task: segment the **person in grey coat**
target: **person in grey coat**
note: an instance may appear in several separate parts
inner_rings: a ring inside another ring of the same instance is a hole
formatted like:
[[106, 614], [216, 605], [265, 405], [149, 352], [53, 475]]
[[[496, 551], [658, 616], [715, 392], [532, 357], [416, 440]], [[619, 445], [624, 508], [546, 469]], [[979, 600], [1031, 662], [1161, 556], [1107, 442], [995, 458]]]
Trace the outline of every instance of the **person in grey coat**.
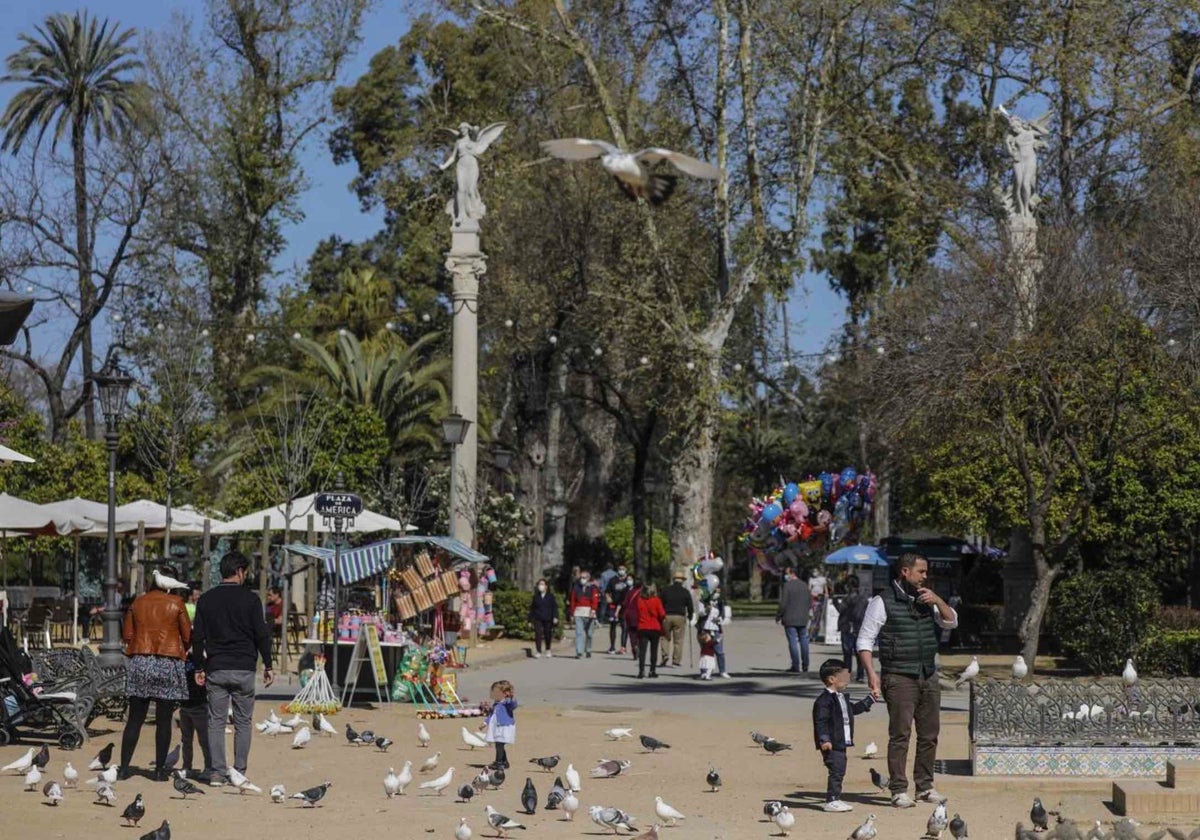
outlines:
[[808, 672], [810, 658], [808, 634], [807, 630], [810, 614], [810, 595], [808, 585], [798, 578], [794, 568], [788, 566], [784, 571], [784, 577], [775, 621], [783, 625], [788, 643], [790, 659], [790, 666], [787, 670], [791, 673]]

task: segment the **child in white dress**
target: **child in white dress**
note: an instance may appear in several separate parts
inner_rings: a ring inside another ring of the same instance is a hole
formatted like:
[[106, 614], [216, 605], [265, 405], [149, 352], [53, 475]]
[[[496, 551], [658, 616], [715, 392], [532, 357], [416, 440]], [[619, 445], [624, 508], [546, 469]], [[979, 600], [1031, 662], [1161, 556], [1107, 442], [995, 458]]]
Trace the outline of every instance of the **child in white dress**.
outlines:
[[513, 713], [518, 705], [514, 695], [514, 688], [508, 680], [500, 680], [491, 685], [491, 697], [492, 705], [486, 720], [486, 740], [495, 745], [495, 761], [492, 766], [493, 769], [510, 769], [506, 751], [506, 745], [515, 743], [515, 719]]

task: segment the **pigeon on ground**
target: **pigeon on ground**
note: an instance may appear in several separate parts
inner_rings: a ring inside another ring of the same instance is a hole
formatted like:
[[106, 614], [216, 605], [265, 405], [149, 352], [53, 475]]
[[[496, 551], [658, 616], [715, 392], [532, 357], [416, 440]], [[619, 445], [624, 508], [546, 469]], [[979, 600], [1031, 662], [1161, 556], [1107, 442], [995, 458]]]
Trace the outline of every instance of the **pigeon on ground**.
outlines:
[[467, 822], [467, 818], [463, 817], [460, 819], [460, 823], [455, 830], [455, 840], [469, 840], [472, 836], [472, 831]]
[[977, 656], [972, 656], [972, 660], [960, 675], [954, 684], [957, 689], [965, 682], [972, 681], [979, 675], [980, 668]]
[[282, 723], [275, 722], [268, 720], [256, 725], [260, 732], [266, 736], [271, 737], [275, 737], [284, 732], [290, 732], [290, 729], [284, 727]]
[[110, 763], [115, 745], [112, 741], [101, 749], [88, 765], [88, 770], [101, 770], [107, 768]]
[[125, 809], [122, 814], [122, 818], [125, 820], [127, 825], [132, 825], [136, 827], [145, 814], [145, 807], [142, 793], [138, 793], [133, 801]]
[[685, 816], [675, 808], [664, 802], [661, 796], [655, 796], [655, 812], [657, 817], [662, 820], [667, 821], [668, 825], [673, 827], [678, 820], [685, 819]]
[[578, 771], [574, 769], [573, 765], [569, 763], [565, 773], [568, 790], [576, 793], [581, 791], [581, 780]]
[[602, 827], [611, 828], [614, 833], [619, 833], [619, 829], [624, 829], [631, 832], [635, 830], [632, 826], [634, 819], [620, 809], [601, 806], [590, 806], [589, 813], [594, 823]]
[[557, 766], [560, 761], [560, 755], [555, 755], [530, 759], [530, 763], [534, 763], [547, 772], [552, 771]]
[[707, 784], [709, 785], [712, 792], [716, 792], [722, 785], [722, 780], [718, 772], [715, 768], [710, 766], [707, 774], [705, 778]]
[[1127, 817], [1114, 823], [1113, 828], [1113, 836], [1118, 840], [1139, 840], [1137, 830], [1141, 826], [1136, 820]]
[[250, 793], [262, 793], [261, 788], [249, 781], [247, 777], [239, 771], [234, 768], [230, 768], [228, 774], [229, 780], [232, 786], [236, 787], [241, 794]]
[[681, 172], [696, 178], [714, 180], [720, 178], [720, 170], [710, 164], [684, 154], [660, 147], [651, 147], [632, 153], [626, 152], [605, 141], [580, 138], [566, 138], [541, 142], [541, 147], [548, 155], [571, 161], [587, 160], [598, 157], [604, 170], [612, 176], [630, 199], [645, 199], [653, 205], [662, 204], [675, 190], [677, 175], [651, 173], [647, 165], [664, 159]]
[[289, 719], [283, 722], [283, 725], [296, 729], [304, 724], [303, 719], [297, 712]]
[[475, 787], [470, 784], [463, 784], [458, 791], [458, 797], [460, 802], [469, 802], [475, 794]]
[[100, 771], [95, 778], [87, 782], [88, 785], [97, 785], [103, 782], [112, 785], [117, 781], [118, 769], [115, 765], [111, 765], [105, 769]]
[[292, 743], [292, 749], [301, 749], [308, 745], [311, 740], [312, 734], [311, 729], [307, 726], [303, 726], [295, 732]]
[[761, 745], [766, 741], [771, 739], [770, 736], [763, 734], [756, 730], [750, 732], [750, 736], [756, 745]]
[[42, 779], [42, 774], [40, 768], [36, 765], [31, 765], [24, 778], [24, 790], [29, 791], [36, 790], [41, 783]]
[[278, 804], [282, 803], [287, 798], [286, 787], [282, 784], [275, 784], [270, 790], [270, 797], [273, 803]]
[[182, 743], [180, 743], [165, 756], [162, 766], [155, 768], [163, 772], [172, 773], [180, 758], [181, 753]]
[[364, 729], [359, 735], [359, 743], [365, 745], [372, 745], [377, 734], [369, 729]]
[[624, 738], [631, 737], [633, 731], [632, 728], [615, 728], [604, 731], [605, 736], [612, 740], [620, 740]]
[[1041, 835], [1037, 834], [1035, 831], [1025, 829], [1022, 823], [1018, 822], [1015, 829], [1015, 840], [1040, 840]]
[[530, 815], [535, 814], [538, 800], [536, 788], [532, 782], [531, 778], [527, 777], [521, 796], [521, 803], [525, 813]]
[[389, 800], [399, 793], [400, 786], [399, 777], [394, 773], [394, 768], [389, 767], [384, 779], [383, 784], [386, 796]]
[[1086, 836], [1085, 840], [1104, 840], [1105, 836], [1100, 820], [1095, 820], [1092, 828], [1091, 828]]
[[616, 776], [631, 766], [631, 762], [627, 760], [620, 760], [602, 759], [600, 763], [590, 771], [591, 778], [611, 778]]
[[778, 800], [769, 800], [764, 804], [763, 813], [768, 819], [773, 819], [776, 814], [782, 809], [783, 803]]
[[101, 782], [96, 788], [97, 803], [102, 803], [110, 807], [114, 806], [116, 799], [116, 795], [115, 790], [111, 784]]
[[1127, 661], [1122, 676], [1124, 683], [1128, 686], [1132, 686], [1136, 684], [1138, 680], [1138, 674], [1134, 666], [1132, 659], [1127, 659]]
[[958, 813], [955, 813], [948, 825], [951, 835], [956, 840], [961, 840], [968, 837], [968, 830], [967, 825]]
[[578, 799], [573, 792], [568, 792], [562, 803], [562, 810], [567, 821], [573, 821], [574, 814], [578, 811], [580, 804]]
[[387, 752], [388, 748], [395, 742], [391, 739], [383, 736], [376, 736], [374, 743], [375, 747], [381, 752]]
[[882, 792], [887, 792], [888, 790], [889, 779], [884, 777], [872, 766], [869, 770], [871, 780], [873, 785]]
[[566, 796], [567, 791], [563, 784], [561, 777], [556, 777], [553, 785], [547, 797], [547, 803], [545, 807], [546, 810], [555, 810]]
[[63, 792], [61, 787], [57, 781], [50, 780], [43, 786], [43, 794], [51, 806], [56, 806], [63, 800]]
[[790, 831], [795, 826], [795, 816], [785, 804], [773, 818], [776, 825], [780, 828], [782, 835], [787, 836]]
[[490, 772], [488, 768], [484, 767], [476, 777], [472, 781], [472, 786], [478, 791], [485, 791], [490, 785]]
[[421, 764], [419, 772], [423, 773], [430, 772], [437, 768], [440, 761], [440, 752], [436, 752], [431, 756], [429, 757]]
[[359, 733], [354, 730], [349, 723], [345, 723], [345, 738], [350, 745], [357, 745], [361, 743]]
[[63, 772], [64, 780], [64, 787], [75, 788], [78, 786], [78, 780], [79, 778], [78, 771], [68, 762], [65, 767]]
[[525, 826], [498, 812], [490, 804], [485, 806], [485, 810], [489, 824], [498, 832], [498, 836], [502, 838], [507, 837], [507, 832], [516, 829], [520, 829], [525, 830]]
[[186, 800], [189, 795], [206, 795], [204, 791], [188, 780], [184, 771], [180, 770], [174, 774], [172, 782], [174, 790], [182, 794], [182, 798]]
[[24, 774], [33, 766], [33, 762], [36, 752], [36, 748], [30, 747], [24, 755], [0, 769], [3, 772], [11, 771], [17, 774]]
[[445, 788], [447, 788], [452, 783], [455, 767], [450, 767], [444, 774], [435, 779], [423, 783], [418, 786], [422, 789], [428, 789], [436, 791], [438, 795], [442, 795]]
[[670, 745], [650, 736], [642, 734], [639, 739], [643, 747], [648, 751], [655, 752], [659, 749], [669, 749]]
[[315, 807], [317, 803], [323, 799], [332, 783], [331, 781], [327, 781], [315, 787], [307, 789], [297, 793], [293, 794], [289, 798], [303, 800], [306, 807]]
[[33, 764], [41, 770], [45, 770], [50, 758], [50, 752], [49, 747], [44, 743], [33, 759]]
[[659, 840], [659, 836], [658, 832], [659, 828], [659, 824], [652, 824], [649, 829], [636, 837], [632, 840]]
[[411, 761], [405, 761], [401, 771], [398, 776], [398, 781], [399, 785], [398, 790], [398, 795], [405, 795], [406, 787], [413, 781], [413, 776], [411, 767], [412, 765]]
[[792, 749], [792, 745], [782, 743], [773, 739], [769, 739], [762, 744], [764, 750], [770, 754], [776, 754], [783, 751]]
[[324, 736], [331, 737], [336, 734], [336, 728], [327, 720], [323, 714], [317, 713], [312, 729], [318, 731]]
[[868, 743], [864, 749], [862, 756], [866, 759], [871, 759], [876, 757], [878, 752], [878, 748], [876, 743], [873, 741]]
[[423, 748], [428, 747], [431, 741], [431, 736], [423, 722], [419, 724], [417, 737], [419, 745]]
[[940, 840], [948, 825], [947, 811], [945, 803], [939, 803], [935, 808], [928, 821], [926, 831], [925, 837]]
[[489, 777], [488, 775], [489, 785], [494, 789], [498, 789], [506, 779], [506, 774], [503, 769], [498, 767], [489, 770]]
[[487, 748], [487, 742], [482, 738], [471, 732], [465, 726], [461, 728], [461, 736], [464, 743], [473, 750], [476, 748]]
[[849, 836], [849, 840], [873, 840], [877, 835], [877, 831], [875, 827], [876, 816], [873, 814], [869, 814], [865, 822], [858, 826]]
[[1030, 818], [1035, 831], [1043, 831], [1048, 830], [1048, 816], [1043, 804], [1039, 798], [1034, 798], [1030, 813]]
[[282, 723], [282, 720], [277, 714], [273, 708], [270, 708], [268, 715], [268, 719], [271, 723], [280, 724]]
[[[1056, 818], [1057, 825], [1050, 836], [1057, 840], [1083, 840], [1083, 836], [1079, 831], [1078, 827], [1074, 821], [1057, 813]], [[1178, 838], [1178, 840], [1187, 840], [1182, 833], [1176, 834], [1172, 834], [1175, 829], [1169, 829], [1161, 833], [1164, 835], [1170, 834], [1173, 838]], [[951, 823], [953, 834], [953, 822], [952, 825]]]
[[170, 840], [171, 836], [170, 826], [168, 821], [164, 819], [161, 825], [156, 829], [140, 837], [139, 840]]
[[1028, 673], [1028, 667], [1022, 655], [1017, 655], [1012, 666], [1012, 678], [1015, 680], [1023, 679]]

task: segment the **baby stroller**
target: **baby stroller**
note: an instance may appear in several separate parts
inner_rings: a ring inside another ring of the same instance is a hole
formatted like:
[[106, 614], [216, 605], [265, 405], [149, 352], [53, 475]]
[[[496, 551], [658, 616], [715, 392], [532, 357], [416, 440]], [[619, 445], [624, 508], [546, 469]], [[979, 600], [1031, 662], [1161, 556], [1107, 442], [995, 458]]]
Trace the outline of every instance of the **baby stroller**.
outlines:
[[18, 647], [10, 630], [5, 628], [0, 631], [0, 746], [19, 742], [23, 736], [35, 735], [43, 739], [56, 739], [60, 747], [67, 750], [81, 747], [86, 737], [86, 731], [79, 722], [76, 693], [68, 691], [56, 692], [37, 692], [25, 684], [23, 678], [31, 666], [27, 655]]

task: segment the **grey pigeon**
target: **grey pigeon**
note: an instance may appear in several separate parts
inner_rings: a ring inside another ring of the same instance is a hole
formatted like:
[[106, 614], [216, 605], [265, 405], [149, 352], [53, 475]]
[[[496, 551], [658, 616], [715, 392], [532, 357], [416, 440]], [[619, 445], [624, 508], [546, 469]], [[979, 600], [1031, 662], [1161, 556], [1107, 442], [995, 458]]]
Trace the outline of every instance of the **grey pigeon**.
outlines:
[[530, 759], [530, 762], [537, 765], [547, 772], [550, 772], [553, 768], [557, 766], [560, 761], [560, 755], [555, 755]]
[[611, 778], [616, 776], [631, 766], [631, 762], [624, 760], [618, 760], [604, 759], [594, 768], [590, 772], [590, 776], [594, 778]]
[[669, 749], [670, 745], [650, 736], [644, 734], [639, 736], [640, 742], [645, 749], [651, 752], [655, 752], [659, 749]]
[[143, 797], [139, 792], [135, 797], [134, 801], [127, 806], [123, 812], [122, 817], [128, 825], [136, 826], [144, 816], [145, 812]]
[[589, 814], [595, 824], [600, 826], [610, 828], [616, 833], [621, 829], [635, 831], [633, 824], [635, 820], [630, 815], [618, 808], [598, 806], [590, 806]]
[[625, 194], [632, 200], [643, 198], [655, 206], [667, 200], [674, 191], [677, 178], [672, 174], [650, 173], [647, 164], [665, 160], [685, 174], [698, 178], [713, 180], [720, 178], [720, 170], [708, 163], [665, 148], [651, 147], [632, 153], [626, 152], [605, 141], [580, 138], [566, 138], [541, 142], [541, 148], [549, 155], [571, 161], [585, 160], [599, 157], [603, 169], [614, 178]]
[[180, 743], [167, 754], [161, 767], [155, 769], [169, 773], [173, 771], [180, 758], [182, 744]]
[[1127, 817], [1113, 824], [1113, 836], [1118, 840], [1139, 840], [1137, 833], [1137, 828], [1141, 825], [1135, 820]]
[[1104, 840], [1105, 834], [1099, 820], [1095, 820], [1093, 826], [1087, 834], [1085, 840]]
[[880, 791], [887, 792], [888, 790], [889, 779], [885, 778], [873, 767], [869, 768], [870, 776], [873, 785]]
[[961, 840], [968, 837], [968, 829], [966, 823], [961, 818], [959, 814], [955, 813], [948, 826], [952, 837], [956, 840]]
[[869, 814], [867, 820], [856, 828], [849, 836], [849, 840], [874, 840], [877, 836], [877, 830], [875, 826], [876, 815]]
[[294, 794], [288, 798], [304, 800], [306, 807], [314, 807], [325, 795], [332, 782], [327, 781], [317, 786]]
[[1040, 836], [1034, 831], [1025, 829], [1022, 823], [1018, 822], [1015, 829], [1015, 840], [1040, 840]]
[[187, 779], [184, 771], [180, 770], [175, 773], [173, 777], [172, 783], [175, 790], [182, 794], [182, 798], [186, 800], [188, 796], [197, 794], [206, 795], [204, 791], [199, 788]]
[[50, 758], [50, 752], [47, 745], [43, 744], [38, 752], [33, 759], [33, 765], [38, 767], [41, 770], [45, 770]]
[[518, 829], [526, 830], [523, 825], [496, 811], [491, 805], [486, 805], [485, 810], [489, 824], [497, 831], [499, 837], [504, 838], [509, 830]]
[[531, 778], [527, 777], [521, 796], [521, 803], [525, 813], [530, 815], [535, 814], [538, 800], [536, 788], [532, 782]]
[[480, 772], [472, 781], [472, 785], [476, 791], [483, 791], [490, 785], [490, 774], [488, 769], [484, 768]]
[[762, 744], [765, 751], [771, 754], [776, 754], [782, 751], [792, 749], [792, 745], [782, 743], [773, 739], [769, 739]]
[[102, 781], [97, 784], [96, 793], [98, 803], [102, 802], [111, 808], [114, 804], [116, 799], [116, 794], [114, 788], [108, 783]]
[[359, 733], [354, 730], [349, 723], [345, 723], [345, 736], [348, 743], [352, 745], [361, 743]]
[[171, 836], [170, 826], [168, 821], [164, 819], [161, 825], [156, 829], [142, 836], [138, 840], [170, 840]]
[[386, 752], [387, 750], [394, 742], [393, 740], [382, 736], [378, 736], [374, 738], [374, 746], [382, 752]]
[[707, 783], [710, 787], [711, 791], [715, 792], [722, 786], [722, 780], [719, 774], [715, 768], [710, 766], [709, 770], [705, 778]]
[[566, 797], [567, 792], [560, 777], [556, 777], [553, 785], [548, 795], [545, 810], [553, 810], [557, 808]]
[[935, 806], [934, 811], [927, 822], [926, 837], [940, 838], [945, 831], [948, 825], [948, 821], [946, 807], [945, 803], [940, 803]]
[[365, 745], [373, 744], [376, 736], [372, 730], [366, 729], [359, 734], [359, 742]]
[[772, 819], [782, 810], [782, 802], [777, 800], [772, 800], [765, 803], [763, 809], [764, 815], [770, 819]]
[[489, 783], [492, 788], [497, 789], [502, 785], [506, 778], [506, 772], [501, 768], [494, 768], [489, 771]]
[[1034, 798], [1030, 813], [1030, 818], [1035, 831], [1043, 831], [1048, 830], [1048, 814], [1041, 801], [1040, 798]]
[[467, 802], [474, 796], [475, 792], [474, 786], [470, 784], [463, 784], [458, 791], [459, 800], [462, 802]]
[[1055, 840], [1083, 840], [1083, 836], [1080, 832], [1077, 825], [1071, 820], [1060, 815], [1057, 815], [1055, 828], [1050, 835]]
[[751, 731], [750, 736], [756, 745], [761, 745], [768, 740], [772, 740], [770, 736], [766, 735], [755, 730], [756, 731]]

